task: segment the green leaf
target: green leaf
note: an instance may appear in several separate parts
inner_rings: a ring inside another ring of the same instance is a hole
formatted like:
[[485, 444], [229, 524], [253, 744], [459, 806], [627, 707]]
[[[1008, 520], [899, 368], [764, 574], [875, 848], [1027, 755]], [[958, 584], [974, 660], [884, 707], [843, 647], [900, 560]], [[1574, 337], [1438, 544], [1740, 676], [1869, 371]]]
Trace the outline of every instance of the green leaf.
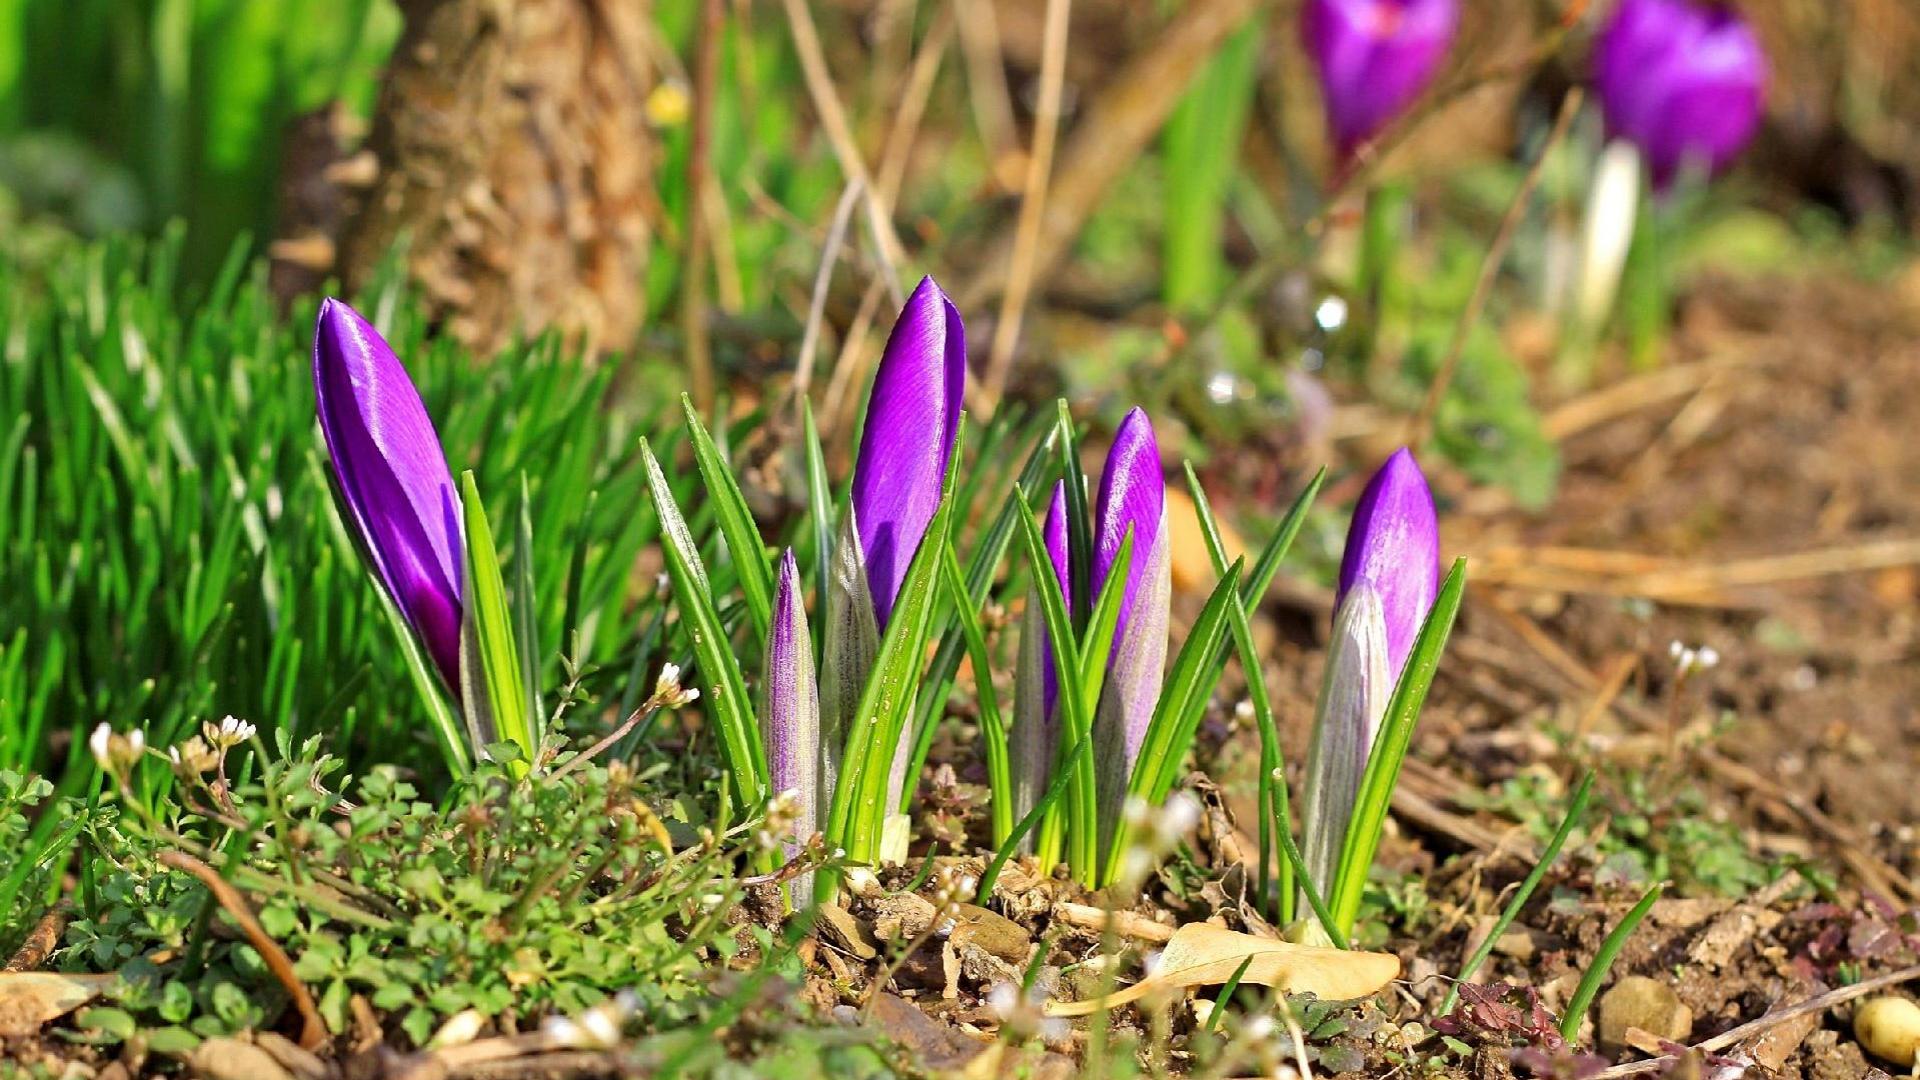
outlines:
[[993, 837], [996, 845], [1003, 844], [1014, 826], [1012, 815], [1013, 802], [1008, 743], [1009, 733], [1000, 709], [992, 677], [993, 665], [985, 634], [953, 550], [950, 544], [941, 563], [941, 580], [973, 668], [977, 706], [980, 714], [980, 740], [987, 769]]
[[1512, 896], [1490, 932], [1482, 936], [1480, 944], [1463, 964], [1439, 1011], [1440, 1016], [1449, 1015], [1457, 1002], [1459, 985], [1471, 978], [1515, 919], [1557, 858], [1562, 848], [1583, 815], [1591, 794], [1594, 774], [1590, 768], [1583, 775], [1554, 834], [1539, 856], [1533, 869]]
[[1062, 743], [1079, 749], [1070, 756], [1063, 756], [1056, 767], [1058, 772], [1072, 774], [1071, 798], [1067, 801], [1068, 863], [1076, 878], [1088, 883], [1096, 871], [1085, 836], [1096, 831], [1097, 800], [1091, 739], [1092, 723], [1088, 692], [1083, 679], [1078, 648], [1066, 607], [1066, 599], [1032, 512], [1016, 515], [1049, 638], [1055, 644], [1052, 650], [1057, 684], [1056, 703], [1065, 737]]
[[[1267, 893], [1275, 829], [1291, 836], [1290, 813], [1277, 725], [1244, 598], [1237, 594], [1232, 597], [1231, 625], [1260, 742], [1261, 757], [1258, 781], [1258, 872], [1256, 894], [1263, 900]], [[1226, 552], [1209, 501], [1190, 461], [1183, 466], [1211, 563], [1216, 576], [1224, 574], [1228, 566]], [[1293, 875], [1291, 863], [1282, 858], [1277, 887], [1279, 923], [1283, 926], [1292, 923]]]
[[521, 663], [522, 684], [526, 692], [531, 745], [537, 750], [544, 745], [546, 719], [540, 688], [543, 655], [539, 642], [533, 562], [533, 535], [529, 488], [524, 470], [520, 475], [520, 495], [517, 518], [514, 558], [515, 582], [512, 609], [514, 616], [516, 646]]
[[1412, 647], [1373, 743], [1343, 846], [1330, 903], [1342, 938], [1350, 934], [1389, 808], [1391, 798], [1417, 719], [1460, 606], [1465, 588], [1465, 558], [1455, 560]]
[[[802, 398], [803, 429], [805, 452], [808, 515], [814, 541], [815, 581], [823, 596], [829, 576], [829, 568], [834, 542], [835, 514], [824, 454], [809, 399]], [[814, 655], [821, 656], [825, 618], [813, 619]]]
[[1090, 587], [1093, 559], [1092, 516], [1088, 503], [1087, 480], [1080, 461], [1077, 434], [1066, 400], [1057, 400], [1056, 448], [1059, 454], [1064, 486], [1068, 541], [1069, 581], [1075, 585], [1072, 609], [1069, 613], [1075, 627], [1083, 626], [1092, 600]]
[[773, 586], [764, 544], [739, 486], [725, 460], [698, 416], [690, 396], [682, 395], [682, 403], [697, 467], [705, 483], [705, 493], [726, 543], [729, 557], [733, 564], [755, 628], [757, 645], [763, 645], [769, 628]]
[[[1227, 639], [1229, 602], [1237, 593], [1243, 564], [1237, 560], [1216, 586], [1177, 655], [1140, 747], [1127, 787], [1127, 794], [1159, 807], [1173, 785], [1193, 739], [1206, 703], [1219, 679], [1220, 669], [1213, 661]], [[1123, 820], [1116, 825], [1104, 865], [1109, 882], [1119, 867], [1131, 834]]]
[[645, 437], [640, 439], [640, 451], [660, 523], [669, 581], [703, 681], [701, 700], [716, 721], [726, 762], [736, 788], [755, 806], [766, 797], [766, 762], [763, 746], [735, 651], [715, 606], [704, 564], [675, 498]]
[[462, 509], [466, 538], [466, 574], [461, 659], [463, 698], [473, 729], [519, 745], [524, 759], [508, 766], [515, 777], [524, 776], [535, 753], [527, 710], [528, 699], [493, 536], [471, 469], [462, 473]]
[[[1054, 811], [1057, 803], [1066, 795], [1077, 772], [1062, 769], [1057, 770], [1047, 789], [999, 846], [993, 859], [982, 874], [976, 893], [977, 898], [990, 898], [996, 881], [1005, 864], [1018, 849], [1021, 843], [1040, 821]], [[1091, 759], [1091, 735], [1081, 737], [1063, 756], [1063, 760]]]

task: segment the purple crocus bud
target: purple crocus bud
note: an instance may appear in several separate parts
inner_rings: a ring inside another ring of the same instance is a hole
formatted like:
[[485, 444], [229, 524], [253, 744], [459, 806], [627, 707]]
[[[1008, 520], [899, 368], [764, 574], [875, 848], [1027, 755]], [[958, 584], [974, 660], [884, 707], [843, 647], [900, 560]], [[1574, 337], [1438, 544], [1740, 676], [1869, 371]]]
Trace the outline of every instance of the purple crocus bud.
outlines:
[[[803, 602], [797, 562], [790, 548], [780, 559], [765, 661], [764, 704], [761, 712], [763, 741], [767, 754], [769, 789], [793, 811], [789, 828], [783, 829], [780, 839], [785, 840], [788, 833], [802, 842], [819, 828], [818, 815], [823, 748], [820, 736], [820, 714], [809, 628]], [[798, 852], [799, 842], [785, 842], [784, 849], [789, 859]], [[805, 906], [796, 892], [795, 906]]]
[[1368, 582], [1356, 583], [1339, 604], [1329, 645], [1309, 747], [1302, 824], [1302, 850], [1308, 877], [1322, 893], [1330, 891], [1376, 732], [1386, 710], [1394, 683], [1388, 668], [1386, 627], [1378, 594]]
[[1457, 0], [1307, 0], [1301, 22], [1304, 46], [1318, 68], [1327, 123], [1338, 158], [1344, 162], [1363, 144], [1383, 129], [1418, 97], [1435, 75], [1455, 35], [1459, 18]]
[[1424, 476], [1409, 450], [1403, 447], [1390, 456], [1368, 484], [1355, 506], [1340, 570], [1336, 612], [1360, 583], [1369, 586], [1378, 599], [1384, 624], [1389, 677], [1397, 679], [1414, 640], [1437, 596], [1440, 576], [1438, 527], [1432, 495]]
[[[1164, 477], [1152, 424], [1143, 410], [1136, 407], [1122, 420], [1106, 459], [1095, 509], [1093, 576], [1097, 594], [1113, 572], [1125, 573], [1107, 676], [1095, 722], [1094, 741], [1103, 828], [1110, 829], [1117, 821], [1121, 802], [1163, 684], [1168, 634], [1171, 587], [1169, 546], [1164, 503]], [[1123, 540], [1131, 533], [1131, 555], [1127, 566], [1116, 566]]]
[[894, 326], [878, 366], [853, 476], [852, 510], [871, 590], [877, 628], [884, 632], [903, 578], [937, 507], [955, 439], [964, 390], [965, 362], [964, 328], [956, 308], [929, 276], [912, 292]]
[[1596, 43], [1593, 59], [1593, 79], [1611, 134], [1632, 141], [1646, 156], [1656, 184], [1665, 186], [1691, 161], [1713, 174], [1727, 167], [1754, 134], [1762, 115], [1767, 68], [1766, 57], [1752, 28], [1729, 6], [1692, 0], [1621, 0]]
[[418, 636], [452, 693], [459, 694], [464, 553], [461, 508], [439, 439], [417, 391], [389, 345], [369, 323], [344, 303], [328, 298], [320, 306], [313, 349], [318, 416], [345, 509], [379, 580]]

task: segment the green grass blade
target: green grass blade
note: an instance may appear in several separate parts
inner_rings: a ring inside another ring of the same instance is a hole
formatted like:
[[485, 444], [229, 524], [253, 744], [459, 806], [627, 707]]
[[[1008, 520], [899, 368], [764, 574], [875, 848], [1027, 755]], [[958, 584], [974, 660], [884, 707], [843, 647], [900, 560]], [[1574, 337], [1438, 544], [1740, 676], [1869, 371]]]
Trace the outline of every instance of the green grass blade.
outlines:
[[1317, 472], [1293, 503], [1256, 559], [1245, 580], [1243, 598], [1249, 610], [1257, 610], [1307, 517], [1327, 474], [1324, 467]]
[[1252, 954], [1243, 960], [1220, 990], [1209, 1013], [1204, 1029], [1210, 1033], [1218, 1030], [1226, 1012], [1226, 1006], [1236, 992], [1255, 958]]
[[1585, 1015], [1625, 943], [1662, 893], [1667, 883], [1661, 882], [1652, 886], [1605, 938], [1570, 999], [1560, 1027], [1562, 1036], [1571, 1042], [1576, 1038]]
[[1058, 689], [1056, 703], [1068, 745], [1080, 748], [1073, 756], [1060, 758], [1059, 772], [1073, 775], [1072, 796], [1067, 803], [1069, 865], [1078, 879], [1087, 880], [1095, 871], [1079, 838], [1096, 830], [1095, 774], [1091, 746], [1092, 719], [1078, 654], [1063, 592], [1039, 529], [1030, 513], [1021, 513], [1017, 519], [1049, 636], [1054, 645], [1052, 650]]
[[723, 456], [699, 418], [690, 396], [682, 395], [682, 404], [697, 467], [705, 484], [705, 494], [713, 509], [755, 628], [757, 646], [763, 645], [769, 628], [773, 586], [763, 541], [737, 482]]
[[[1272, 853], [1276, 850], [1273, 833], [1276, 829], [1291, 833], [1290, 812], [1284, 774], [1284, 765], [1276, 722], [1244, 597], [1234, 594], [1230, 612], [1231, 628], [1241, 663], [1260, 744], [1260, 768], [1257, 805], [1259, 854], [1255, 896], [1263, 901], [1268, 895]], [[1215, 575], [1223, 575], [1230, 564], [1208, 499], [1190, 461], [1183, 466]], [[1292, 922], [1293, 871], [1291, 863], [1281, 858], [1277, 886], [1277, 913], [1282, 927]]]
[[[1029, 812], [1015, 826], [1005, 841], [1000, 844], [993, 859], [982, 874], [976, 895], [981, 898], [990, 898], [996, 881], [1005, 864], [1017, 850], [1024, 839], [1067, 793], [1074, 774], [1066, 770], [1059, 770], [1051, 780], [1047, 789]], [[1091, 757], [1091, 736], [1082, 736], [1064, 755], [1065, 760], [1078, 760]]]
[[1440, 1017], [1450, 1014], [1458, 1000], [1458, 985], [1467, 982], [1485, 961], [1505, 931], [1516, 918], [1558, 857], [1560, 851], [1583, 815], [1590, 797], [1594, 776], [1592, 770], [1587, 770], [1579, 783], [1562, 820], [1529, 874], [1507, 904], [1493, 927], [1463, 964], [1439, 1011]]
[[[515, 645], [514, 630], [491, 528], [471, 470], [462, 473], [462, 508], [466, 538], [465, 626], [462, 647], [463, 682], [468, 682], [466, 702], [470, 709], [483, 704], [474, 700], [476, 689], [485, 696], [484, 704], [493, 726], [494, 738], [512, 742], [521, 749], [522, 759], [509, 767], [514, 777], [524, 776], [536, 756], [527, 709], [527, 691], [522, 682], [522, 669]], [[479, 680], [468, 680], [466, 668], [477, 660]], [[469, 643], [477, 648], [477, 656], [468, 656]]]
[[1092, 517], [1088, 501], [1088, 483], [1080, 462], [1077, 432], [1064, 397], [1057, 402], [1056, 444], [1064, 483], [1068, 541], [1069, 580], [1077, 586], [1073, 591], [1073, 606], [1069, 613], [1076, 628], [1084, 626], [1091, 603], [1091, 589], [1083, 583], [1091, 583], [1093, 558]]
[[661, 524], [662, 548], [674, 597], [703, 681], [702, 698], [720, 733], [722, 747], [734, 788], [753, 806], [766, 798], [766, 758], [734, 648], [716, 606], [704, 565], [672, 491], [645, 437], [639, 447], [651, 494]]
[[[1206, 703], [1220, 676], [1221, 667], [1215, 661], [1227, 638], [1229, 601], [1238, 591], [1243, 564], [1238, 560], [1219, 581], [1177, 655], [1146, 732], [1127, 784], [1127, 796], [1144, 799], [1149, 805], [1159, 806], [1171, 789], [1192, 742]], [[1122, 821], [1115, 827], [1104, 865], [1108, 876], [1116, 872], [1131, 838], [1128, 826]]]
[[527, 701], [527, 714], [532, 746], [537, 754], [544, 744], [546, 716], [541, 696], [541, 673], [544, 657], [539, 638], [533, 562], [534, 555], [531, 501], [526, 475], [524, 471], [520, 475], [520, 496], [516, 521], [514, 560], [515, 576], [512, 610], [514, 617], [516, 647], [521, 663], [521, 677]]
[[[823, 598], [834, 542], [835, 516], [832, 495], [822, 446], [809, 400], [803, 400], [803, 418], [808, 516], [814, 542], [815, 582]], [[820, 656], [825, 619], [813, 619], [814, 655]]]
[[1000, 709], [992, 677], [994, 668], [985, 635], [953, 550], [950, 545], [941, 564], [942, 582], [973, 669], [977, 704], [980, 715], [980, 739], [988, 776], [993, 841], [997, 845], [1004, 843], [1013, 828], [1013, 795], [1011, 782], [1007, 727]]
[[1456, 559], [1412, 647], [1372, 746], [1344, 843], [1333, 889], [1332, 906], [1342, 937], [1350, 934], [1389, 808], [1391, 798], [1417, 720], [1463, 597], [1465, 584], [1465, 559]]

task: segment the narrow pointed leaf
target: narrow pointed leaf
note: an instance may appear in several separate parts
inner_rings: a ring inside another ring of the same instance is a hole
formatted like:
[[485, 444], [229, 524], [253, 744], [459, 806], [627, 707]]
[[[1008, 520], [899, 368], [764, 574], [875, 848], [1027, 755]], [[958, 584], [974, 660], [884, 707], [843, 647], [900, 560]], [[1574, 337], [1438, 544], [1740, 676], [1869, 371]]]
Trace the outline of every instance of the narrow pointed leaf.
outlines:
[[716, 608], [704, 564], [672, 492], [649, 445], [643, 437], [639, 448], [661, 528], [662, 546], [672, 590], [701, 676], [702, 702], [715, 721], [734, 789], [751, 805], [757, 805], [766, 798], [766, 758], [735, 651]]
[[769, 629], [773, 583], [760, 533], [730, 468], [699, 417], [690, 396], [683, 395], [682, 404], [697, 467], [705, 484], [705, 493], [725, 542], [754, 626], [757, 642], [763, 644]]
[[[475, 688], [483, 691], [484, 715], [491, 721], [491, 732], [479, 727], [488, 742], [502, 739], [519, 747], [523, 758], [509, 767], [515, 777], [524, 775], [536, 756], [527, 710], [528, 699], [501, 572], [489, 522], [470, 469], [461, 475], [462, 507], [466, 540], [466, 575], [465, 632], [462, 639], [461, 668], [464, 686], [463, 701], [473, 701]], [[481, 701], [468, 707], [480, 709]]]
[[1015, 802], [1009, 762], [1009, 731], [1000, 710], [998, 696], [992, 678], [993, 665], [985, 634], [953, 551], [950, 545], [941, 563], [942, 583], [973, 667], [976, 701], [980, 717], [980, 739], [988, 776], [993, 840], [997, 847], [1006, 840], [1014, 824]]

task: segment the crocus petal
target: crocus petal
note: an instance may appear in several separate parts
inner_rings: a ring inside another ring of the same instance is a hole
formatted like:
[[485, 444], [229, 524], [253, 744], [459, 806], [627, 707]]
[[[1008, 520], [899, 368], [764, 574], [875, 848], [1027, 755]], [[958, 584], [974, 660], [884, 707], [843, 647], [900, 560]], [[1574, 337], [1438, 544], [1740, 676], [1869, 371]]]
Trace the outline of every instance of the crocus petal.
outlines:
[[314, 341], [314, 375], [319, 419], [344, 503], [379, 578], [451, 687], [459, 686], [464, 551], [459, 502], [439, 439], [418, 393], [393, 351], [370, 324], [345, 304], [329, 298], [321, 304]]
[[1354, 586], [1340, 603], [1329, 648], [1309, 752], [1303, 818], [1303, 855], [1309, 876], [1323, 896], [1330, 888], [1376, 731], [1385, 712], [1393, 686], [1387, 656], [1387, 628], [1379, 595], [1364, 581]]
[[1151, 537], [1150, 546], [1133, 562], [1139, 573], [1130, 617], [1118, 634], [1109, 657], [1108, 673], [1094, 722], [1095, 764], [1101, 851], [1108, 851], [1114, 828], [1118, 825], [1130, 780], [1162, 690], [1169, 636], [1171, 585], [1170, 540], [1163, 509], [1157, 526], [1144, 532], [1136, 530], [1136, 552], [1142, 535]]
[[1309, 0], [1302, 13], [1302, 42], [1318, 68], [1329, 131], [1339, 158], [1346, 159], [1365, 141], [1377, 134], [1416, 99], [1435, 75], [1454, 37], [1458, 22], [1458, 0]]
[[1666, 186], [1688, 163], [1697, 163], [1713, 174], [1728, 166], [1756, 131], [1763, 113], [1767, 65], [1760, 42], [1750, 26], [1729, 6], [1682, 0], [1621, 0], [1596, 42], [1593, 60], [1593, 79], [1611, 134], [1633, 141], [1646, 156], [1656, 184]]
[[1094, 566], [1095, 593], [1104, 586], [1130, 527], [1133, 534], [1132, 556], [1120, 605], [1114, 641], [1124, 640], [1133, 608], [1164, 518], [1164, 479], [1152, 423], [1138, 406], [1125, 415], [1107, 455], [1096, 506]]
[[1422, 473], [1409, 450], [1402, 448], [1393, 454], [1370, 481], [1356, 505], [1349, 531], [1339, 577], [1339, 597], [1342, 601], [1357, 586], [1364, 583], [1377, 595], [1385, 623], [1390, 672], [1397, 678], [1420, 627], [1437, 597], [1440, 574], [1438, 525], [1431, 492]]
[[[1060, 584], [1066, 610], [1071, 614], [1074, 600], [1069, 561], [1067, 509], [1064, 481], [1057, 481], [1043, 526], [1043, 539], [1055, 577]], [[1058, 679], [1053, 656], [1053, 646], [1045, 631], [1045, 623], [1042, 617], [1040, 633], [1044, 715], [1047, 723], [1054, 723], [1058, 688]], [[1038, 596], [1033, 596], [1030, 606], [1038, 613]]]
[[853, 476], [852, 501], [870, 582], [876, 623], [883, 632], [912, 558], [937, 507], [957, 428], [965, 377], [964, 329], [956, 308], [929, 276], [913, 291], [894, 326], [878, 366]]
[[770, 791], [795, 798], [798, 807], [791, 827], [796, 841], [785, 843], [787, 857], [795, 856], [802, 842], [818, 830], [818, 807], [823, 796], [819, 786], [821, 767], [820, 713], [810, 635], [803, 603], [797, 562], [790, 548], [780, 560], [765, 662], [762, 732], [767, 754]]
[[878, 651], [879, 641], [866, 564], [861, 551], [856, 510], [851, 508], [828, 567], [829, 577], [825, 584], [827, 623], [824, 629], [819, 688], [821, 712], [821, 790], [830, 798], [839, 777], [847, 738], [847, 726], [856, 711]]

